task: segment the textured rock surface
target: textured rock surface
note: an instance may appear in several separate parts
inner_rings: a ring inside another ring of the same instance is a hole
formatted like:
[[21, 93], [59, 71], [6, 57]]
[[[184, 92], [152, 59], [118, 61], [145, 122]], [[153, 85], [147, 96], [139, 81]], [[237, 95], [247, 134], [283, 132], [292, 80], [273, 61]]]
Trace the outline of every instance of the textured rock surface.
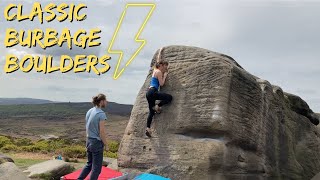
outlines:
[[[151, 78], [151, 69], [136, 99], [129, 122], [120, 146], [118, 162], [121, 168], [131, 168], [156, 173], [174, 179], [199, 179], [203, 180], [212, 179], [263, 179], [279, 177], [283, 179], [310, 179], [320, 171], [320, 131], [314, 124], [319, 120], [309, 108], [307, 104], [299, 97], [288, 93], [284, 93], [280, 87], [272, 85], [267, 81], [250, 74], [231, 58], [224, 55], [200, 48], [181, 46], [168, 46], [163, 49], [162, 59], [169, 61], [169, 75], [165, 86], [160, 90], [173, 95], [173, 101], [169, 106], [163, 107], [163, 113], [155, 116], [152, 127], [154, 131], [154, 136], [151, 140], [144, 135], [148, 110], [145, 94]], [[151, 64], [155, 61], [156, 53]]]
[[117, 159], [105, 157], [103, 159], [103, 165], [108, 167], [109, 168], [116, 170], [118, 170], [118, 164]]
[[0, 165], [0, 180], [29, 180], [29, 179], [14, 163], [10, 162], [6, 162]]
[[60, 179], [60, 177], [67, 174], [72, 172], [74, 169], [74, 167], [69, 163], [65, 162], [61, 160], [51, 160], [30, 166], [26, 171], [23, 171], [26, 173], [30, 173], [28, 177], [32, 178], [39, 177], [44, 177], [48, 179]]
[[319, 173], [310, 180], [320, 180], [320, 173]]
[[7, 162], [10, 162], [14, 163], [14, 160], [11, 158], [3, 154], [0, 154], [0, 164]]

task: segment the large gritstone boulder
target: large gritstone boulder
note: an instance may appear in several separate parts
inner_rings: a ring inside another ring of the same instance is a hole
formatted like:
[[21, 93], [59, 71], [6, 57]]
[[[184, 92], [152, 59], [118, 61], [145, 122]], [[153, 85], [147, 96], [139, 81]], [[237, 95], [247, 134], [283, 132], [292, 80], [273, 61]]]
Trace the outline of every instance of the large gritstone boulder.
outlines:
[[[320, 172], [320, 131], [315, 125], [319, 123], [319, 119], [309, 107], [307, 103], [298, 96], [283, 92], [281, 88], [251, 74], [244, 69], [231, 57], [204, 49], [194, 47], [178, 46], [169, 46], [162, 49], [161, 58], [169, 62], [169, 73], [167, 81], [160, 91], [173, 95], [172, 103], [163, 107], [163, 113], [155, 115], [152, 126], [154, 138], [147, 138], [145, 135], [146, 121], [148, 113], [148, 105], [145, 95], [150, 82], [152, 69], [150, 71], [136, 99], [131, 116], [120, 146], [118, 162], [120, 168], [134, 169], [158, 174], [175, 180], [212, 179], [265, 179], [269, 178], [292, 179], [310, 179]], [[158, 53], [157, 51], [152, 60], [151, 65], [154, 65]]]

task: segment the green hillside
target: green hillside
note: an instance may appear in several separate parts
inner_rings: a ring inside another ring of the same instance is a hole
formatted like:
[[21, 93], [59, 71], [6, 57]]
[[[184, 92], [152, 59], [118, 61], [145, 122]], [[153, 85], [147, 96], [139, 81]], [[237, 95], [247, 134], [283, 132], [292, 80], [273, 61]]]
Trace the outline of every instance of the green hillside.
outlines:
[[[45, 116], [48, 117], [67, 117], [77, 115], [83, 115], [92, 107], [92, 103], [50, 103], [48, 104], [30, 104], [8, 105], [0, 105], [0, 114], [1, 114], [0, 118], [15, 118], [36, 117], [41, 117]], [[109, 114], [124, 116], [130, 115], [132, 107], [132, 105], [126, 105], [110, 102], [105, 110]]]

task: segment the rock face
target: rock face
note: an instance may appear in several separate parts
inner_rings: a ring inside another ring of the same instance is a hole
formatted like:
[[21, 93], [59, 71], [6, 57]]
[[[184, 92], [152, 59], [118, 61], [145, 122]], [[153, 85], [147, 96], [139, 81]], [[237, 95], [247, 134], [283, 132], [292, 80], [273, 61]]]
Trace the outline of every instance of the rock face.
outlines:
[[[120, 146], [118, 161], [120, 168], [128, 168], [152, 172], [174, 179], [199, 179], [203, 180], [212, 179], [245, 179], [249, 178], [256, 179], [278, 178], [283, 179], [310, 179], [320, 171], [320, 131], [315, 125], [319, 120], [304, 101], [297, 96], [286, 93], [280, 88], [247, 72], [231, 57], [200, 48], [181, 46], [168, 46], [163, 49], [162, 58], [169, 62], [169, 75], [165, 86], [160, 91], [172, 94], [173, 100], [170, 105], [163, 107], [163, 112], [155, 117], [152, 125], [154, 138], [149, 139], [144, 135], [148, 110], [148, 106], [145, 96], [151, 77], [151, 69], [137, 97], [124, 135]], [[152, 61], [151, 66], [155, 61], [156, 53]]]
[[320, 173], [319, 173], [310, 180], [320, 180]]
[[10, 162], [4, 162], [6, 163], [0, 164], [0, 180], [29, 180], [29, 179], [14, 163]]
[[13, 159], [3, 154], [0, 154], [0, 164], [7, 162], [10, 162], [14, 163]]
[[60, 177], [67, 174], [72, 172], [74, 169], [74, 167], [69, 163], [65, 162], [61, 160], [50, 160], [41, 163], [30, 166], [26, 171], [23, 172], [28, 173], [29, 173], [29, 176], [27, 177], [33, 178], [37, 178], [39, 177], [47, 179], [60, 179]]
[[108, 167], [109, 168], [113, 169], [114, 170], [118, 170], [118, 164], [117, 159], [105, 157], [103, 159], [103, 165]]

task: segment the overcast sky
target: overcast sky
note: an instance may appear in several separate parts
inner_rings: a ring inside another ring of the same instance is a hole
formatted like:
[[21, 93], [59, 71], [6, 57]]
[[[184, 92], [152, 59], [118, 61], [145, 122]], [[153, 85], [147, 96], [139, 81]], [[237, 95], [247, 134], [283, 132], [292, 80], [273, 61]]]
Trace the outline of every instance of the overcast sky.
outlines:
[[[114, 68], [117, 61], [117, 56], [111, 55], [113, 59], [109, 62], [112, 67], [108, 73], [98, 76], [94, 74], [83, 73], [75, 74], [71, 72], [64, 74], [57, 72], [46, 75], [33, 72], [25, 74], [20, 71], [10, 74], [3, 73], [6, 54], [12, 53], [21, 57], [26, 54], [54, 55], [54, 64], [59, 64], [60, 56], [64, 54], [70, 55], [81, 54], [94, 54], [100, 56], [105, 54], [115, 28], [127, 1], [96, 0], [92, 1], [64, 1], [70, 3], [76, 3], [83, 2], [87, 4], [88, 8], [81, 11], [89, 16], [84, 22], [62, 23], [53, 22], [40, 25], [39, 21], [7, 22], [3, 16], [4, 7], [11, 2], [24, 4], [24, 14], [28, 14], [32, 5], [32, 0], [18, 1], [1, 0], [0, 5], [1, 14], [0, 25], [0, 38], [1, 42], [0, 49], [0, 82], [1, 86], [0, 97], [26, 97], [46, 99], [57, 101], [90, 101], [91, 97], [99, 92], [107, 93], [109, 101], [130, 104], [134, 103], [137, 94], [145, 79], [149, 69], [150, 61], [155, 51], [162, 46], [173, 45], [188, 45], [200, 47], [232, 56], [236, 61], [250, 73], [281, 87], [285, 91], [298, 95], [308, 102], [311, 108], [316, 112], [320, 112], [320, 85], [319, 81], [320, 73], [320, 1], [296, 0], [207, 0], [180, 0], [142, 1], [138, 2], [155, 2], [157, 6], [153, 15], [142, 33], [141, 38], [146, 39], [147, 43], [145, 47], [121, 77], [117, 80], [112, 79]], [[59, 31], [67, 26], [73, 32], [81, 28], [88, 30], [95, 28], [101, 28], [101, 46], [84, 50], [78, 49], [68, 50], [65, 45], [61, 48], [54, 47], [44, 51], [39, 48], [24, 48], [17, 46], [6, 49], [3, 44], [5, 32], [8, 27], [27, 30], [38, 28], [44, 29], [50, 27]], [[133, 38], [139, 27], [148, 9], [135, 8], [129, 10], [116, 41], [115, 48], [123, 49], [128, 53], [132, 52], [138, 47]], [[43, 7], [51, 1], [45, 0], [39, 0]], [[58, 3], [63, 1], [53, 1]]]

